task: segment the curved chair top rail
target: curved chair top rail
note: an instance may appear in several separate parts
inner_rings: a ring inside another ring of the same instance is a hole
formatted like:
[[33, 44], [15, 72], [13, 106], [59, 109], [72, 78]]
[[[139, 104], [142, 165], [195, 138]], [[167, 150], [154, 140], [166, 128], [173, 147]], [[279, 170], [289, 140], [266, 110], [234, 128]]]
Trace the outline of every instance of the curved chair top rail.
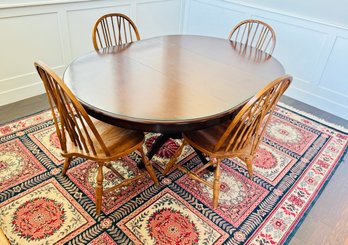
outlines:
[[252, 46], [269, 54], [272, 55], [275, 47], [276, 41], [276, 36], [274, 31], [272, 27], [266, 23], [259, 20], [250, 19], [242, 21], [235, 26], [230, 33], [228, 37], [230, 40], [240, 44], [240, 45], [244, 44], [248, 46]]
[[92, 33], [92, 38], [95, 51], [96, 50], [107, 47], [115, 46], [132, 42], [140, 39], [139, 31], [134, 22], [127, 16], [123, 14], [119, 13], [110, 13], [102, 16], [98, 18], [94, 25]]
[[234, 118], [216, 145], [214, 150], [222, 150], [221, 146], [225, 152], [230, 151], [237, 151], [247, 147], [247, 145], [251, 145], [251, 153], [255, 151], [262, 136], [263, 132], [266, 127], [262, 127], [262, 125], [267, 125], [268, 122], [278, 101], [290, 84], [293, 78], [289, 75], [284, 75], [271, 82], [250, 99], [242, 108]]
[[[69, 88], [66, 85], [60, 77], [46, 65], [42, 62], [39, 61], [34, 63], [38, 73], [43, 81], [50, 105], [56, 128], [57, 135], [61, 143], [62, 151], [67, 152], [67, 137], [70, 137], [71, 142], [76, 146], [87, 153], [97, 154], [95, 145], [98, 141], [106, 156], [110, 155], [109, 151], [86, 111]], [[59, 118], [57, 118], [54, 107], [58, 108]]]

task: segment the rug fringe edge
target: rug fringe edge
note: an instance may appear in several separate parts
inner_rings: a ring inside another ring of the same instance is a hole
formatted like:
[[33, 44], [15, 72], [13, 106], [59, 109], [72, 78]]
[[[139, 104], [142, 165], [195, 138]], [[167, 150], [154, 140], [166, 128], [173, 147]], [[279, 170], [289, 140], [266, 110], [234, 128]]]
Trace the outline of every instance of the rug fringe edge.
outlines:
[[296, 108], [292, 106], [288, 105], [287, 104], [282, 102], [278, 102], [277, 104], [285, 108], [295, 112], [299, 113], [312, 119], [326, 125], [341, 131], [343, 131], [346, 133], [348, 133], [348, 128], [345, 127], [341, 125], [326, 121], [325, 119], [319, 118], [319, 117], [315, 115], [304, 111]]

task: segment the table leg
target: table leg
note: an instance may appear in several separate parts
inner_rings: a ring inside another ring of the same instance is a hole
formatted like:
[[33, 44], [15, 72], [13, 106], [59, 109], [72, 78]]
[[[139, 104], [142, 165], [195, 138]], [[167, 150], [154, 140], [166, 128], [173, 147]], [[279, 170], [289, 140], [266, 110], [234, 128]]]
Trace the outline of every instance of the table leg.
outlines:
[[167, 140], [171, 138], [171, 135], [167, 134], [160, 134], [153, 143], [147, 154], [147, 156], [149, 159], [153, 159], [152, 158], [157, 152], [165, 143]]
[[203, 154], [203, 153], [198, 150], [194, 148], [193, 148], [195, 151], [198, 157], [199, 157], [203, 164], [209, 163], [208, 162], [208, 160], [206, 158]]
[[[203, 164], [207, 164], [209, 162], [205, 156], [204, 156], [202, 152], [194, 148], [193, 148], [195, 151], [198, 157], [199, 157]], [[215, 170], [215, 167], [213, 166], [209, 166], [207, 169], [212, 172], [216, 171]]]

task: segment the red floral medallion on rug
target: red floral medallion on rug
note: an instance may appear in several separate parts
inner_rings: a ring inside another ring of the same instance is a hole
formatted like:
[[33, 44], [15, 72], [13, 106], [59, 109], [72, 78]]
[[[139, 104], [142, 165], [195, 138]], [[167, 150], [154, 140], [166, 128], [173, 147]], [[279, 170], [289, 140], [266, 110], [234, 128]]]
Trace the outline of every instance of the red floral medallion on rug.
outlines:
[[[97, 163], [79, 158], [74, 159], [65, 177], [61, 177], [61, 165], [63, 159], [60, 154], [60, 146], [55, 130], [50, 111], [42, 112], [32, 116], [14, 121], [0, 126], [0, 226], [13, 244], [178, 244], [282, 244], [290, 239], [325, 185], [334, 172], [347, 150], [348, 138], [347, 129], [326, 123], [319, 119], [282, 104], [278, 106], [265, 132], [264, 138], [253, 161], [254, 178], [249, 179], [245, 164], [239, 159], [224, 159], [221, 170], [221, 189], [218, 208], [212, 210], [212, 190], [201, 184], [191, 180], [181, 172], [173, 169], [164, 177], [163, 172], [167, 162], [180, 146], [180, 140], [168, 140], [152, 159], [161, 185], [155, 187], [149, 177], [140, 180], [134, 184], [109, 193], [103, 196], [102, 215], [95, 215], [95, 186]], [[112, 163], [118, 174], [105, 169], [104, 174], [104, 189], [119, 182], [121, 178], [129, 178], [141, 172], [136, 166], [140, 159], [139, 153], [135, 152]], [[186, 146], [178, 161], [186, 168], [193, 169], [202, 164], [192, 148]], [[149, 149], [159, 134], [147, 133], [144, 148]], [[207, 170], [200, 174], [209, 181], [213, 174]]]

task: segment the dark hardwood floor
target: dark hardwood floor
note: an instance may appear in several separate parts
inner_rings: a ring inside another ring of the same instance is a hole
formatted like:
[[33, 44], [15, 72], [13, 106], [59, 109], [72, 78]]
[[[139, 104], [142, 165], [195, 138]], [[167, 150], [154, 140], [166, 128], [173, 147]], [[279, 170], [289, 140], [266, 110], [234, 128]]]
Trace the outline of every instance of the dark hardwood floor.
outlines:
[[10, 104], [2, 106], [0, 106], [0, 124], [6, 123], [11, 121], [17, 118], [22, 117], [47, 109], [49, 109], [49, 103], [45, 93], [41, 95], [33, 97], [20, 101]]
[[[348, 244], [348, 157], [346, 157], [338, 168], [316, 203], [312, 208], [304, 221], [289, 243], [291, 245], [337, 245]], [[35, 97], [0, 107], [0, 124], [6, 123], [15, 119], [21, 117], [49, 108], [49, 104], [45, 95], [41, 95]], [[337, 124], [348, 128], [348, 121], [293, 99], [283, 95], [281, 101], [300, 110], [313, 114], [329, 122]]]

